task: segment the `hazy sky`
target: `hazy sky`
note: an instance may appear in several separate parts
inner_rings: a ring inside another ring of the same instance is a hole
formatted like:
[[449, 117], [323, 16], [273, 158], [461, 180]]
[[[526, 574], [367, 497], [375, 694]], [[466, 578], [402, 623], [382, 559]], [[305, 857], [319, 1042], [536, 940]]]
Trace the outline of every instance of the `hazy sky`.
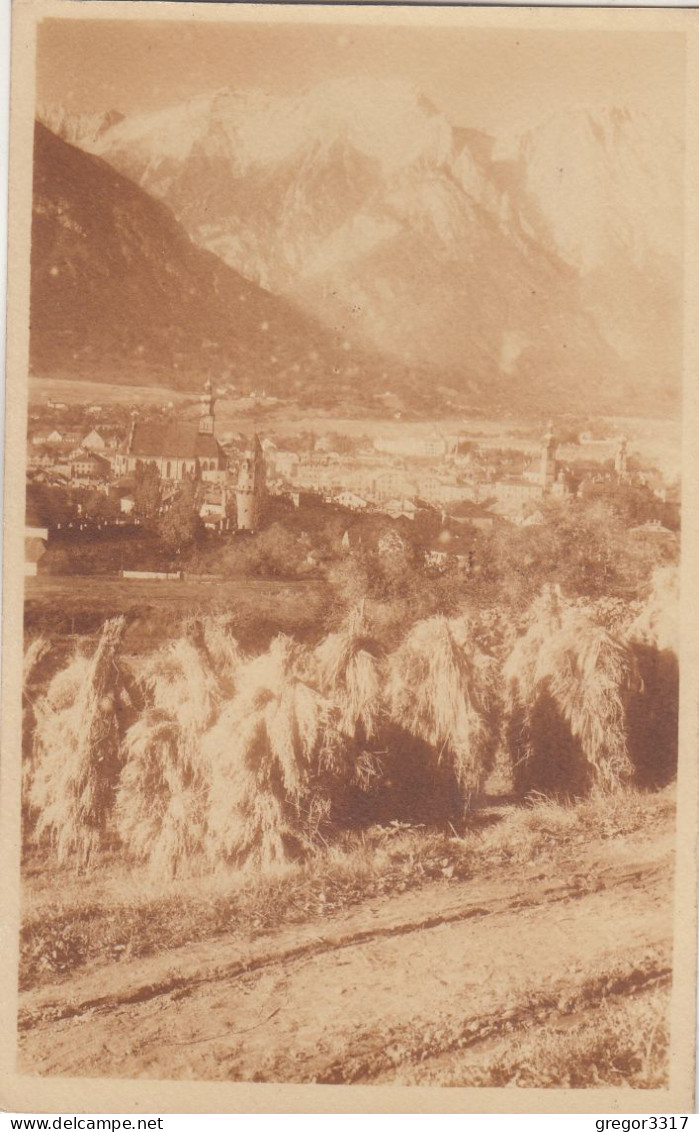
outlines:
[[331, 76], [361, 74], [399, 76], [414, 82], [455, 124], [497, 131], [527, 127], [567, 104], [614, 105], [666, 111], [671, 120], [681, 113], [684, 79], [684, 37], [677, 32], [557, 31], [340, 25], [213, 23], [52, 19], [41, 23], [38, 40], [37, 93], [39, 102], [60, 103], [74, 111], [118, 110], [128, 113], [159, 108], [220, 87], [259, 88], [273, 92], [296, 92]]

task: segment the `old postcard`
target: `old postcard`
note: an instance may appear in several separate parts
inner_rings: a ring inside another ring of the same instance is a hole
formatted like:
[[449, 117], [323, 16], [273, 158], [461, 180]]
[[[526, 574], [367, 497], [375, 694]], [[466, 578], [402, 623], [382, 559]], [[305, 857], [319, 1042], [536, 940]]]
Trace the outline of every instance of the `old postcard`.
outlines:
[[697, 459], [697, 11], [67, 2], [18, 0], [14, 8], [5, 503], [2, 768], [4, 1027], [0, 1100], [5, 1108], [60, 1112], [689, 1112], [693, 1111], [696, 957]]

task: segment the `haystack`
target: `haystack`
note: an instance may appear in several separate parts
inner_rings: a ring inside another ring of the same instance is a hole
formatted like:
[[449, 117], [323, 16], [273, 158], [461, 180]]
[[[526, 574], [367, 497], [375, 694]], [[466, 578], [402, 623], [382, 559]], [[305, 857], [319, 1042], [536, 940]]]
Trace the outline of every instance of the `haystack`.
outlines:
[[498, 721], [495, 667], [493, 661], [476, 647], [468, 618], [450, 621], [440, 615], [418, 623], [388, 661], [386, 696], [391, 720], [409, 735], [428, 745], [437, 763], [451, 769], [463, 800], [466, 804], [480, 791], [492, 766], [497, 745]]
[[517, 788], [557, 794], [580, 794], [593, 785], [608, 791], [631, 778], [632, 766], [628, 750], [628, 707], [632, 695], [641, 685], [633, 653], [626, 643], [601, 627], [588, 612], [570, 607], [552, 619], [535, 607], [529, 629], [517, 642], [503, 668], [508, 700], [508, 741]]
[[80, 867], [87, 866], [96, 851], [104, 842], [121, 764], [121, 709], [126, 693], [117, 656], [124, 630], [124, 617], [119, 617], [106, 622], [92, 658], [75, 656], [69, 665], [53, 678], [45, 696], [37, 705], [37, 764], [30, 794], [31, 803], [39, 810], [35, 836], [49, 835], [61, 863], [70, 860]]
[[650, 591], [642, 609], [627, 631], [628, 640], [651, 646], [661, 652], [670, 651], [678, 655], [679, 650], [680, 578], [679, 567], [659, 567], [654, 570]]
[[147, 862], [150, 870], [156, 877], [173, 877], [176, 873], [193, 869], [202, 858], [206, 847], [208, 791], [208, 773], [202, 761], [200, 738], [190, 729], [183, 729], [171, 716], [152, 708], [128, 730], [124, 740], [123, 753], [125, 760], [116, 795], [115, 818], [121, 840], [136, 860]]
[[222, 695], [227, 698], [233, 695], [240, 669], [249, 659], [239, 644], [234, 634], [235, 618], [229, 614], [218, 614], [200, 613], [185, 622], [184, 634], [205, 656], [220, 685]]
[[140, 667], [138, 679], [142, 689], [146, 705], [162, 713], [178, 724], [183, 731], [198, 735], [211, 725], [217, 713], [221, 700], [217, 676], [203, 651], [189, 637], [180, 637], [145, 658]]
[[304, 649], [285, 636], [276, 637], [268, 650], [241, 670], [237, 695], [223, 710], [217, 723], [204, 737], [201, 749], [211, 771], [209, 833], [212, 857], [241, 864], [251, 863], [263, 868], [302, 856], [313, 848], [309, 823], [318, 806], [310, 785], [328, 706], [320, 695], [303, 677], [309, 662]]
[[41, 682], [39, 674], [43, 668], [51, 650], [50, 642], [41, 635], [32, 640], [25, 650], [23, 658], [22, 711], [22, 802], [23, 814], [25, 822], [29, 819], [31, 783], [33, 778], [35, 762], [35, 740], [36, 714], [35, 705], [41, 694]]
[[23, 688], [29, 686], [33, 681], [35, 672], [48, 653], [51, 647], [50, 642], [42, 636], [39, 636], [34, 638], [26, 648], [23, 657]]
[[329, 706], [318, 762], [318, 788], [329, 801], [333, 823], [344, 827], [365, 824], [374, 814], [372, 803], [367, 796], [379, 787], [383, 775], [387, 720], [383, 693], [384, 679], [384, 656], [373, 634], [362, 602], [351, 611], [337, 631], [329, 634], [317, 647], [313, 656], [313, 678]]
[[664, 786], [673, 779], [677, 771], [679, 718], [679, 637], [680, 585], [679, 570], [675, 567], [664, 567], [654, 571], [651, 591], [643, 608], [628, 630], [627, 636], [642, 678], [642, 689], [632, 700], [629, 712], [629, 748], [639, 785], [656, 788]]
[[127, 732], [124, 744], [125, 763], [118, 790], [116, 814], [118, 832], [129, 851], [137, 860], [146, 861], [154, 875], [171, 875], [195, 869], [207, 851], [207, 811], [210, 773], [201, 748], [203, 734], [214, 725], [226, 693], [231, 695], [244, 657], [223, 620], [208, 616], [189, 619], [184, 635], [146, 658], [140, 669], [139, 679], [147, 707], [145, 714]]
[[359, 605], [351, 611], [338, 631], [328, 635], [316, 648], [314, 657], [320, 690], [333, 705], [336, 729], [345, 737], [361, 741], [372, 738], [376, 733], [383, 702], [382, 689], [381, 650], [371, 635], [363, 605]]

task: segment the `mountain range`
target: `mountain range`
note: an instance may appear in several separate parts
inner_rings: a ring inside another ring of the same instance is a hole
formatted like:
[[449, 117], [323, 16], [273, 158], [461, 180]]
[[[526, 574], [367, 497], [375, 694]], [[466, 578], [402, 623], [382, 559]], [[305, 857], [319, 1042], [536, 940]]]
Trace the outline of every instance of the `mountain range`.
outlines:
[[656, 411], [677, 405], [681, 371], [682, 146], [650, 117], [610, 108], [565, 110], [523, 135], [495, 137], [476, 129], [456, 126], [418, 90], [401, 80], [333, 79], [297, 96], [224, 89], [154, 113], [123, 116], [115, 112], [77, 120], [57, 109], [43, 111], [44, 121], [168, 208], [197, 248], [210, 252], [271, 300], [285, 301], [308, 332], [375, 366], [416, 390], [422, 373], [438, 373], [447, 387], [476, 402], [493, 395], [521, 403], [621, 405], [632, 399], [636, 408]]
[[322, 400], [330, 378], [341, 396], [343, 389], [356, 400], [378, 368], [388, 389], [414, 387], [418, 402], [422, 374], [347, 347], [311, 317], [240, 275], [212, 253], [196, 246], [168, 209], [100, 159], [78, 150], [38, 123], [35, 128], [31, 279], [30, 361], [36, 374], [131, 383], [160, 383], [188, 389], [198, 387], [206, 374], [243, 386]]

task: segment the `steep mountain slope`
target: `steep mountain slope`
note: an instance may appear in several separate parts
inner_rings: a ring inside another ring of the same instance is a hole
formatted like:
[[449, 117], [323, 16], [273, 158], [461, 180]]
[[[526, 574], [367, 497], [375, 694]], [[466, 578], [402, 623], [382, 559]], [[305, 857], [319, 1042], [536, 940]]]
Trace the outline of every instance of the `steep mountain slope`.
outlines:
[[682, 229], [681, 205], [682, 147], [676, 138], [648, 116], [618, 108], [601, 107], [555, 113], [537, 128], [509, 141], [504, 139], [495, 148], [494, 157], [515, 162], [523, 191], [522, 198], [540, 237], [551, 249], [587, 273], [621, 252], [625, 252], [640, 266], [649, 254], [677, 255]]
[[31, 297], [31, 362], [36, 373], [132, 382], [155, 381], [187, 388], [200, 382], [203, 372], [272, 390], [321, 395], [328, 385], [363, 387], [379, 365], [385, 383], [410, 384], [411, 374], [353, 352], [290, 304], [245, 279], [212, 254], [194, 245], [168, 209], [105, 163], [69, 145], [37, 123], [35, 135]]
[[617, 352], [634, 363], [643, 362], [651, 382], [667, 373], [679, 373], [681, 341], [681, 295], [683, 150], [677, 138], [648, 116], [614, 107], [555, 114], [538, 128], [497, 148], [496, 155], [508, 157], [516, 169], [522, 210], [541, 243], [576, 268], [581, 277], [583, 302]]
[[111, 110], [104, 113], [84, 114], [72, 114], [61, 106], [46, 105], [37, 108], [37, 119], [52, 132], [71, 144], [87, 149], [95, 145], [103, 133], [123, 120], [124, 116], [120, 111]]
[[219, 91], [172, 108], [119, 121], [88, 144], [114, 166], [171, 207], [195, 241], [262, 286], [289, 297], [353, 342], [399, 355], [406, 363], [437, 365], [455, 373], [458, 387], [499, 377], [515, 391], [535, 396], [549, 388], [575, 399], [582, 384], [588, 397], [645, 399], [656, 406], [671, 403], [678, 391], [680, 350], [679, 305], [681, 238], [679, 146], [648, 121], [620, 111], [564, 112], [521, 138], [495, 139], [477, 130], [457, 127], [406, 82], [366, 79], [333, 79], [299, 96], [278, 97], [258, 92]]

